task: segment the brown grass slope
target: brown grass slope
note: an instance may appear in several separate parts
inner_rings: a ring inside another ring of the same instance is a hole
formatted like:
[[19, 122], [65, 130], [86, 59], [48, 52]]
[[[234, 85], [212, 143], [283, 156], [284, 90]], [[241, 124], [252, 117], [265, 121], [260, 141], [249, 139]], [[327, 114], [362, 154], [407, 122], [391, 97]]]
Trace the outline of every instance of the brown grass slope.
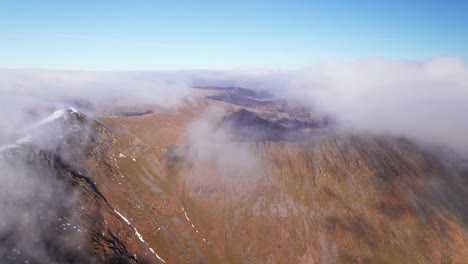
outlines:
[[[458, 178], [447, 171], [437, 158], [420, 150], [413, 144], [403, 139], [348, 136], [319, 136], [305, 143], [272, 142], [244, 144], [260, 157], [261, 164], [249, 171], [242, 171], [247, 175], [229, 174], [229, 178], [220, 177], [220, 173], [228, 173], [206, 161], [200, 165], [186, 164], [178, 173], [184, 188], [184, 199], [197, 213], [195, 217], [209, 233], [215, 252], [226, 263], [463, 263], [468, 257], [466, 230], [467, 211], [466, 206], [467, 196], [466, 189], [459, 185]], [[232, 182], [232, 177], [239, 178]]]
[[197, 105], [132, 117], [110, 117], [104, 119], [105, 123], [129, 139], [124, 145], [114, 147], [114, 155], [123, 150], [139, 145], [133, 154], [137, 163], [128, 158], [117, 159], [120, 173], [125, 175], [125, 184], [108, 186], [110, 198], [129, 214], [151, 246], [169, 263], [464, 263], [468, 257], [467, 225], [468, 217], [466, 179], [449, 169], [435, 156], [420, 149], [417, 145], [400, 138], [327, 134], [313, 137], [301, 142], [226, 142], [226, 159], [238, 160], [243, 157], [229, 156], [227, 149], [240, 148], [254, 160], [250, 166], [218, 164], [216, 160], [190, 155], [192, 146], [183, 140], [188, 124], [203, 113], [212, 102], [203, 99]]

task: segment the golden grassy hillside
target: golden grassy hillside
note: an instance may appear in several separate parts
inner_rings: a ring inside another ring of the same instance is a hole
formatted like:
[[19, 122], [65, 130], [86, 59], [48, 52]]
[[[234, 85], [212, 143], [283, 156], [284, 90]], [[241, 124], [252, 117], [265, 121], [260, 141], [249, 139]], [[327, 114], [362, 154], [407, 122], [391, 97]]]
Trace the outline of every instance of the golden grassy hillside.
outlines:
[[123, 176], [116, 183], [100, 182], [109, 200], [129, 215], [150, 246], [169, 263], [465, 263], [468, 258], [467, 221], [468, 217], [466, 185], [434, 155], [422, 150], [416, 145], [404, 139], [388, 137], [360, 136], [330, 133], [312, 137], [302, 142], [232, 142], [226, 137], [218, 135], [216, 122], [206, 131], [197, 136], [206, 139], [195, 143], [189, 135], [194, 123], [210, 108], [211, 100], [200, 100], [197, 104], [135, 117], [107, 117], [102, 119], [107, 126], [125, 136], [126, 140], [121, 146], [114, 146], [115, 155], [130, 149], [129, 156], [118, 158], [110, 167]]

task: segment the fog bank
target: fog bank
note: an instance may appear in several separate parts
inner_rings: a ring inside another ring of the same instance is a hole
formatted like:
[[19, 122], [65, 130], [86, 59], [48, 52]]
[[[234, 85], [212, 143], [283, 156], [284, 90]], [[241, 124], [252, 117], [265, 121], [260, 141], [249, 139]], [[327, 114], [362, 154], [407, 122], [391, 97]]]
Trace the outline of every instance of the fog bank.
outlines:
[[425, 62], [415, 62], [372, 60], [344, 63], [323, 63], [293, 72], [289, 85], [280, 94], [313, 106], [318, 111], [331, 115], [343, 129], [355, 132], [367, 132], [379, 134], [389, 134], [399, 136], [404, 136], [422, 143], [427, 143], [452, 148], [468, 156], [468, 120], [466, 116], [468, 112], [468, 66], [462, 60], [455, 58], [438, 58]]

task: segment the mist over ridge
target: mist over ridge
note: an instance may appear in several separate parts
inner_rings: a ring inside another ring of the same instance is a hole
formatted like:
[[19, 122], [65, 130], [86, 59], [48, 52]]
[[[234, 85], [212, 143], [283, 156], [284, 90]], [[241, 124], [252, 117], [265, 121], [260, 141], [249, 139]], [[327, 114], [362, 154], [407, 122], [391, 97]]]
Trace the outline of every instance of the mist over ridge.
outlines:
[[202, 86], [239, 87], [267, 91], [277, 96], [311, 107], [317, 112], [329, 115], [338, 122], [340, 128], [348, 131], [391, 135], [408, 137], [419, 142], [445, 147], [449, 147], [464, 155], [468, 154], [468, 125], [462, 113], [468, 111], [468, 67], [464, 61], [455, 57], [442, 57], [423, 62], [376, 60], [363, 60], [351, 62], [326, 62], [295, 70], [236, 69], [229, 71], [206, 71], [149, 72], [104, 72], [4, 69], [0, 71], [1, 100], [5, 108], [2, 125], [2, 130], [5, 134], [16, 125], [24, 125], [24, 110], [39, 105], [65, 106], [69, 104], [83, 103], [92, 106], [104, 106], [117, 103], [130, 104], [155, 104], [165, 106], [175, 106], [183, 100], [191, 95], [191, 87]]

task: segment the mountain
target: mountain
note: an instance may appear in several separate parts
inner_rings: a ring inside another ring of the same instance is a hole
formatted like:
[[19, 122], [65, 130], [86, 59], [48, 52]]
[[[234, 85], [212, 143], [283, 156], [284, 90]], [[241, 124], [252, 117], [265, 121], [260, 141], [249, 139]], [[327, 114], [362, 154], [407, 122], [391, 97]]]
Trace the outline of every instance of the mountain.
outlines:
[[440, 152], [424, 148], [405, 138], [347, 133], [336, 129], [333, 120], [308, 108], [266, 94], [235, 87], [194, 88], [195, 96], [176, 109], [166, 109], [156, 106], [122, 106], [86, 114], [72, 108], [58, 110], [24, 130], [15, 143], [0, 147], [0, 165], [3, 171], [15, 175], [17, 180], [11, 181], [5, 178], [1, 196], [3, 217], [0, 226], [0, 254], [7, 263], [162, 263], [464, 263], [468, 257], [467, 168], [461, 163], [449, 163]]
[[[98, 183], [105, 181], [107, 185], [118, 176], [114, 174], [115, 158], [108, 155], [115, 149], [113, 145], [125, 143], [102, 124], [73, 109], [57, 110], [46, 118], [27, 130], [31, 134], [28, 141], [5, 150], [1, 153], [3, 168], [17, 173], [18, 168], [26, 168], [29, 175], [28, 181], [32, 179], [36, 185], [53, 185], [53, 188], [35, 189], [29, 190], [32, 197], [21, 197], [12, 202], [25, 209], [43, 207], [43, 209], [28, 215], [28, 221], [33, 223], [25, 223], [29, 228], [40, 232], [36, 234], [24, 234], [23, 223], [11, 223], [7, 234], [2, 234], [2, 247], [5, 251], [5, 259], [15, 262], [45, 263], [54, 262], [62, 263], [66, 262], [77, 263], [89, 262], [96, 263], [128, 263], [137, 262], [136, 252], [146, 255], [151, 251], [147, 245], [141, 245], [135, 235], [137, 231], [116, 209], [105, 195], [107, 189]], [[32, 236], [25, 242], [16, 238], [25, 236]], [[16, 188], [23, 188], [27, 182], [20, 182]], [[52, 192], [49, 197], [43, 198], [44, 192]], [[30, 250], [38, 246], [42, 248], [39, 250]], [[50, 133], [54, 136], [44, 136]]]

